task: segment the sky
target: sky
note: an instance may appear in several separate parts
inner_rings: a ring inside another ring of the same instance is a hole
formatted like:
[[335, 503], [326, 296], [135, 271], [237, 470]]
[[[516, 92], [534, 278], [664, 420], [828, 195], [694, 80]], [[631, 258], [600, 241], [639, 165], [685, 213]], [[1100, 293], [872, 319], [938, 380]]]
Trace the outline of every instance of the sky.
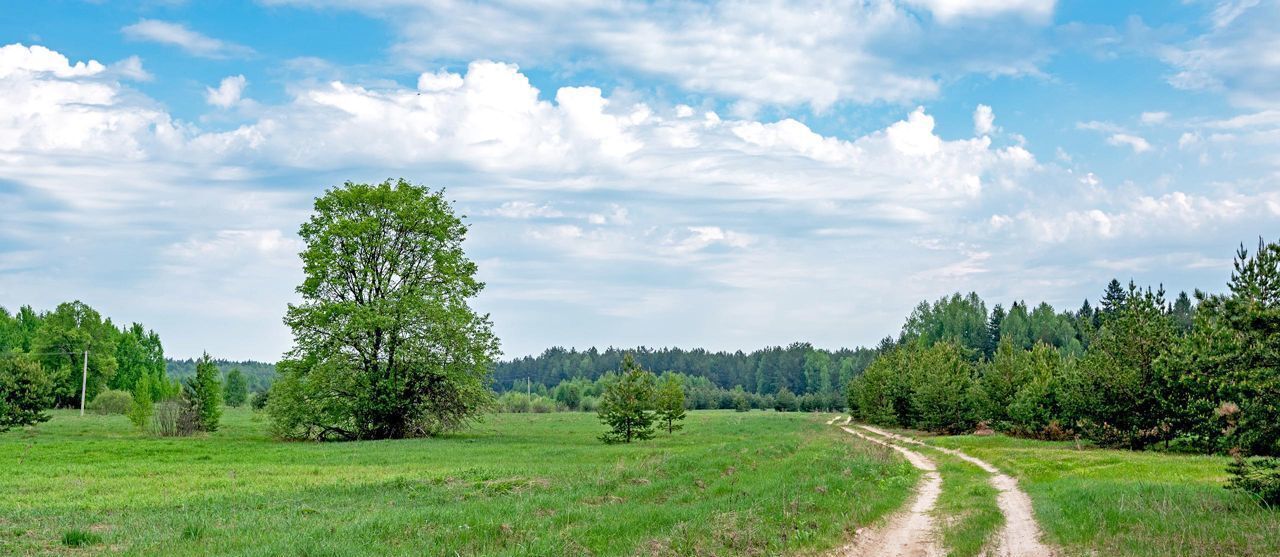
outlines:
[[844, 0], [775, 2], [318, 0], [83, 2], [8, 2], [0, 21], [0, 307], [50, 309], [62, 301], [83, 300], [119, 323], [140, 322], [160, 333], [168, 355], [276, 361], [292, 344], [282, 317], [301, 280], [298, 231], [317, 195], [345, 181], [372, 182], [399, 177], [446, 191], [471, 228], [465, 245], [487, 287], [472, 306], [491, 315], [506, 358], [535, 354], [550, 346], [676, 346], [734, 350], [805, 341], [827, 348], [868, 345], [896, 332], [916, 303], [974, 290], [991, 304], [1024, 300], [1069, 309], [1099, 297], [1110, 278], [1179, 290], [1223, 291], [1237, 245], [1280, 238], [1280, 5], [1275, 1]]

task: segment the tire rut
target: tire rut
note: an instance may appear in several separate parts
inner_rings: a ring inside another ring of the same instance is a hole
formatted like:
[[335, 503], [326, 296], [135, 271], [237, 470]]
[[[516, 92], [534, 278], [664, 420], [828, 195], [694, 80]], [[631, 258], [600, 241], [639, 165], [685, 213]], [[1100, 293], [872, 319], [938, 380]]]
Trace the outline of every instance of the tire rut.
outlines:
[[859, 424], [858, 427], [872, 433], [897, 442], [928, 447], [971, 463], [990, 474], [990, 483], [998, 491], [997, 504], [1006, 522], [998, 533], [993, 552], [987, 554], [991, 557], [1053, 557], [1059, 553], [1042, 541], [1042, 532], [1034, 517], [1034, 512], [1031, 500], [1027, 494], [1021, 490], [1016, 479], [1002, 472], [991, 464], [958, 450], [934, 446], [912, 438], [885, 431], [875, 427]]
[[[841, 430], [863, 439], [892, 449], [900, 453], [916, 468], [924, 472], [924, 478], [916, 488], [913, 498], [906, 509], [892, 516], [886, 524], [869, 530], [859, 529], [853, 543], [834, 554], [845, 557], [939, 557], [945, 554], [939, 543], [932, 512], [941, 491], [942, 480], [933, 461], [919, 452], [869, 436], [841, 424]], [[834, 424], [839, 417], [827, 423]], [[847, 417], [843, 424], [850, 423]]]

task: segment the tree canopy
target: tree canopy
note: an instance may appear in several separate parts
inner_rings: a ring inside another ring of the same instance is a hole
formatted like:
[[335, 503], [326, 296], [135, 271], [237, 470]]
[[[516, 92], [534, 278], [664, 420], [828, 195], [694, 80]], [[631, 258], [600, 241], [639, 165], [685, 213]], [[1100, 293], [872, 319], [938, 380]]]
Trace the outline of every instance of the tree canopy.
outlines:
[[306, 246], [301, 255], [306, 279], [297, 289], [303, 302], [289, 306], [284, 322], [293, 330], [294, 346], [280, 366], [282, 377], [273, 389], [268, 408], [278, 434], [286, 437], [324, 439], [368, 439], [424, 436], [461, 427], [491, 402], [490, 369], [499, 349], [488, 316], [475, 313], [467, 303], [484, 287], [475, 277], [476, 265], [466, 257], [462, 245], [467, 229], [442, 192], [400, 180], [371, 185], [348, 182], [316, 199], [313, 215], [298, 231]]

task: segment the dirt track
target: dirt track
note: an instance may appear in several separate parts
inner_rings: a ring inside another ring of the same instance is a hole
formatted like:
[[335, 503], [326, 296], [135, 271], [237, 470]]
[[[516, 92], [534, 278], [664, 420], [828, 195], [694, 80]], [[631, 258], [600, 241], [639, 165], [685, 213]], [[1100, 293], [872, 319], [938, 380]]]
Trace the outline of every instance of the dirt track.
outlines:
[[893, 516], [883, 526], [867, 531], [859, 530], [853, 544], [842, 549], [838, 554], [847, 557], [931, 557], [945, 555], [939, 543], [932, 512], [941, 491], [942, 480], [933, 461], [924, 455], [896, 444], [886, 442], [842, 426], [842, 430], [871, 442], [891, 448], [902, 454], [915, 467], [925, 472], [924, 479], [917, 487], [912, 500], [907, 509]]
[[[932, 448], [970, 463], [991, 475], [991, 484], [1000, 494], [996, 499], [996, 503], [1005, 519], [1005, 525], [997, 535], [991, 557], [1053, 557], [1057, 553], [1041, 541], [1041, 532], [1032, 508], [1032, 499], [1018, 487], [1018, 481], [987, 462], [950, 448], [934, 447], [918, 440], [867, 425], [859, 425], [860, 428], [896, 443], [889, 443], [862, 435], [847, 428], [841, 428], [862, 438], [900, 449], [899, 444], [911, 444]], [[853, 554], [890, 554], [873, 552]]]

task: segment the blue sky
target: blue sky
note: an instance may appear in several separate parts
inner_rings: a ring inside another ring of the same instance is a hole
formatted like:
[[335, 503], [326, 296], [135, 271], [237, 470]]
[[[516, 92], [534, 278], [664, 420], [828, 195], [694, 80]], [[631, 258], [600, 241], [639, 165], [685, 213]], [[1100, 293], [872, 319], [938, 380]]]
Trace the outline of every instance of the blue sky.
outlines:
[[1073, 309], [1113, 277], [1177, 289], [1222, 290], [1235, 246], [1280, 233], [1280, 8], [1275, 1], [1069, 2], [1026, 0], [945, 0], [673, 3], [580, 0], [504, 2], [295, 0], [156, 2], [14, 2], [0, 21], [0, 307], [47, 307], [80, 298], [121, 322], [139, 321], [159, 331], [170, 354], [275, 360], [290, 344], [281, 317], [300, 277], [296, 231], [316, 194], [345, 180], [369, 181], [398, 176], [447, 189], [472, 226], [467, 246], [488, 286], [474, 305], [492, 316], [508, 357], [537, 352], [548, 346], [673, 345], [742, 350], [803, 339], [825, 347], [865, 345], [894, 332], [917, 301], [974, 289], [990, 302], [1041, 301]]

